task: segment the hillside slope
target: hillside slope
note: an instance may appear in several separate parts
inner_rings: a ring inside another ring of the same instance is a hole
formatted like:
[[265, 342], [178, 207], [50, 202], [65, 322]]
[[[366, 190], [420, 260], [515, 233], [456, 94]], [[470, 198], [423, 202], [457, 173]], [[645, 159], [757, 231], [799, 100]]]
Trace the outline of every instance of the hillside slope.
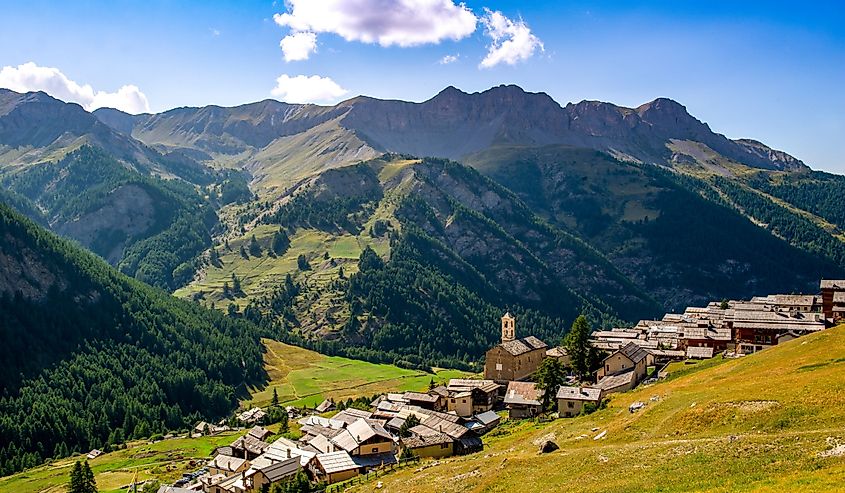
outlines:
[[[752, 211], [750, 207], [737, 207], [736, 201], [725, 201], [710, 188], [720, 186], [723, 191], [742, 181], [715, 175], [694, 176], [691, 172], [671, 173], [656, 167], [617, 160], [604, 153], [566, 146], [547, 146], [535, 148], [502, 146], [469, 156], [465, 162], [516, 193], [535, 212], [557, 226], [571, 229], [588, 243], [605, 254], [610, 261], [655, 299], [660, 300], [667, 311], [683, 310], [687, 306], [705, 304], [713, 299], [744, 298], [757, 293], [811, 291], [816, 289], [817, 279], [843, 273], [845, 243], [812, 222], [780, 207], [776, 210]], [[836, 188], [825, 189], [823, 181], [812, 190], [821, 205], [824, 197], [834, 198]], [[803, 183], [795, 172], [780, 173], [784, 181]], [[824, 204], [832, 213], [841, 199]], [[757, 171], [757, 182], [772, 174], [766, 171]], [[773, 208], [777, 205], [761, 197], [760, 201]]]
[[[346, 344], [386, 352], [402, 361], [450, 366], [476, 362], [497, 339], [496, 322], [506, 308], [519, 313], [521, 326], [556, 343], [576, 315], [586, 310], [596, 323], [607, 325], [642, 315], [653, 316], [661, 309], [598, 252], [564, 229], [552, 227], [533, 213], [516, 195], [470, 168], [450, 161], [389, 155], [362, 164], [329, 170], [300, 184], [279, 201], [254, 212], [255, 219], [215, 248], [217, 262], [207, 261], [202, 274], [178, 294], [218, 304], [235, 304], [251, 315], [254, 309], [284, 319], [291, 332], [317, 341], [341, 340]], [[271, 252], [275, 236], [286, 237], [284, 248]]]
[[176, 298], [122, 275], [91, 254], [44, 230], [0, 203], [0, 323], [0, 347], [5, 348], [0, 377], [0, 476], [54, 458], [184, 427], [198, 417], [218, 418], [236, 407], [238, 386], [261, 383], [263, 376], [258, 330], [248, 322], [231, 320], [219, 313]]
[[[809, 491], [839, 491], [845, 478], [845, 383], [841, 377], [845, 364], [845, 327], [841, 327], [802, 338], [738, 360], [726, 361], [715, 360], [692, 368], [677, 367], [670, 380], [613, 396], [608, 407], [593, 414], [543, 425], [522, 424], [508, 425], [488, 438], [484, 453], [446, 460], [423, 470], [407, 469], [380, 479], [383, 491], [503, 492], [564, 491], [599, 492], [658, 491], [662, 492]], [[541, 456], [532, 441], [552, 433], [561, 450]], [[628, 406], [638, 400], [647, 406], [636, 414], [629, 413]], [[372, 484], [352, 491], [377, 491]], [[604, 439], [592, 439], [606, 430]]]

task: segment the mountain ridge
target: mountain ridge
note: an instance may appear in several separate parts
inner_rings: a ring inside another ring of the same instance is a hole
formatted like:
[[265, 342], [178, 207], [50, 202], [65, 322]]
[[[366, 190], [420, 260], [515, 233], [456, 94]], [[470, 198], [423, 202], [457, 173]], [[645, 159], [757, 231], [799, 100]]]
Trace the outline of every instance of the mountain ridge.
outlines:
[[[276, 167], [286, 159], [259, 154], [262, 149], [281, 139], [308, 132], [334, 119], [345, 141], [360, 141], [367, 147], [367, 158], [387, 152], [461, 160], [467, 156], [498, 145], [541, 146], [555, 144], [589, 148], [606, 152], [620, 159], [672, 167], [678, 153], [668, 146], [674, 140], [699, 142], [729, 160], [752, 168], [793, 171], [809, 169], [800, 159], [748, 139], [733, 140], [711, 130], [710, 126], [690, 115], [685, 106], [669, 98], [658, 98], [633, 108], [597, 101], [560, 104], [544, 92], [528, 92], [515, 85], [500, 85], [480, 92], [468, 93], [450, 85], [422, 103], [358, 95], [331, 106], [308, 104], [290, 104], [271, 99], [230, 107], [213, 105], [201, 107], [182, 107], [155, 114], [117, 116], [117, 110], [101, 109], [92, 113], [105, 123], [154, 147], [189, 150], [208, 163], [247, 167], [261, 176], [263, 169]], [[346, 156], [337, 158], [337, 165], [351, 164], [356, 158]]]

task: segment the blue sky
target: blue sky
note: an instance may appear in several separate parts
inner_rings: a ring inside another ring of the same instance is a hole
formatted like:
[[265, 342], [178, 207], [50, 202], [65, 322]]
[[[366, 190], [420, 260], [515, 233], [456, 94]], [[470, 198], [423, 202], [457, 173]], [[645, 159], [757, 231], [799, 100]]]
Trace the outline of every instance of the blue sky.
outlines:
[[[794, 154], [815, 168], [845, 173], [845, 9], [833, 3], [791, 2], [738, 2], [634, 1], [466, 1], [466, 8], [480, 20], [477, 29], [455, 41], [445, 34], [438, 42], [403, 42], [369, 43], [355, 40], [359, 34], [344, 32], [351, 42], [322, 24], [320, 15], [297, 29], [314, 33], [317, 49], [304, 60], [286, 61], [279, 42], [294, 31], [274, 21], [273, 15], [287, 12], [284, 2], [256, 1], [81, 1], [65, 2], [32, 0], [4, 5], [0, 25], [0, 67], [15, 68], [26, 63], [58, 69], [65, 78], [89, 89], [73, 89], [90, 106], [121, 100], [114, 92], [126, 85], [135, 85], [152, 111], [209, 104], [232, 105], [270, 98], [280, 76], [317, 76], [331, 80], [326, 102], [364, 94], [377, 97], [424, 101], [449, 84], [470, 92], [505, 83], [518, 84], [527, 90], [547, 92], [561, 104], [593, 98], [631, 107], [658, 97], [670, 97], [686, 105], [690, 112], [730, 138], [751, 137]], [[489, 12], [498, 12], [516, 26], [525, 26], [539, 43], [528, 57], [480, 68], [493, 42], [482, 21]], [[369, 3], [384, 12], [387, 0], [354, 0], [357, 16]], [[404, 28], [400, 36], [413, 36], [426, 28]], [[458, 56], [454, 63], [438, 63], [447, 55]], [[313, 88], [326, 81], [313, 79], [304, 85]], [[401, 0], [440, 3], [448, 0]], [[294, 94], [276, 91], [276, 97]]]

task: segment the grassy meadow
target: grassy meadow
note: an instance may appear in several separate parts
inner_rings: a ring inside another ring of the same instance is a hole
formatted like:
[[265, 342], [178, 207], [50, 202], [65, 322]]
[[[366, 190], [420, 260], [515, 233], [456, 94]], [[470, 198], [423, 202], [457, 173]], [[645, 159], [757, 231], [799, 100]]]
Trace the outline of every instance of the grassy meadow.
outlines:
[[[130, 442], [126, 448], [109, 453], [89, 461], [100, 492], [109, 493], [124, 492], [136, 473], [139, 481], [155, 478], [161, 481], [173, 481], [181, 477], [183, 473], [194, 471], [204, 466], [214, 448], [231, 443], [237, 437], [236, 432], [209, 437], [169, 439], [150, 444], [146, 442]], [[64, 492], [72, 465], [77, 460], [85, 460], [83, 455], [60, 460], [0, 479], [0, 493], [53, 493]]]
[[[845, 445], [845, 419], [845, 327], [838, 328], [801, 338], [754, 355], [735, 360], [716, 359], [692, 365], [673, 365], [669, 379], [622, 394], [613, 395], [607, 408], [587, 416], [541, 424], [526, 422], [509, 422], [486, 437], [484, 453], [445, 460], [422, 471], [410, 468], [382, 478], [384, 491], [423, 492], [532, 492], [541, 491], [628, 492], [845, 491]], [[561, 449], [548, 455], [539, 455], [534, 441], [543, 436], [551, 436]], [[644, 410], [631, 414], [627, 406], [636, 401], [647, 403]], [[376, 484], [366, 484], [354, 491], [376, 490]], [[606, 430], [604, 438], [594, 439]]]
[[389, 391], [426, 390], [432, 378], [438, 383], [453, 378], [464, 378], [468, 373], [457, 370], [436, 370], [435, 374], [417, 370], [403, 369], [389, 364], [377, 364], [335, 356], [327, 356], [305, 349], [275, 341], [265, 339], [265, 367], [271, 380], [265, 388], [253, 390], [251, 398], [241, 403], [243, 407], [262, 406], [269, 404], [274, 388], [283, 404], [298, 406], [314, 406], [329, 397], [337, 400], [360, 396], [368, 396]]

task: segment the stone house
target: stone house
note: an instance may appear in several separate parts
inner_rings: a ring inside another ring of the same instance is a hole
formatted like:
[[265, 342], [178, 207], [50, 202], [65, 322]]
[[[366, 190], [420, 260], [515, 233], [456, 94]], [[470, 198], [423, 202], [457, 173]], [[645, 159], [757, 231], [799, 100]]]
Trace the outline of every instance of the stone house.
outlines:
[[541, 413], [542, 407], [539, 392], [534, 382], [520, 382], [514, 381], [509, 382], [504, 399], [504, 403], [508, 411], [508, 415], [510, 419], [520, 419], [534, 417]]
[[484, 379], [502, 382], [527, 379], [536, 372], [546, 355], [547, 346], [544, 342], [533, 336], [529, 336], [521, 339], [516, 339], [516, 333], [515, 318], [508, 313], [502, 317], [501, 338], [501, 343], [487, 351], [485, 360]]
[[577, 387], [561, 386], [556, 394], [558, 413], [560, 417], [573, 417], [579, 415], [583, 411], [585, 404], [591, 403], [596, 406], [600, 405], [603, 393], [601, 389], [590, 387]]

